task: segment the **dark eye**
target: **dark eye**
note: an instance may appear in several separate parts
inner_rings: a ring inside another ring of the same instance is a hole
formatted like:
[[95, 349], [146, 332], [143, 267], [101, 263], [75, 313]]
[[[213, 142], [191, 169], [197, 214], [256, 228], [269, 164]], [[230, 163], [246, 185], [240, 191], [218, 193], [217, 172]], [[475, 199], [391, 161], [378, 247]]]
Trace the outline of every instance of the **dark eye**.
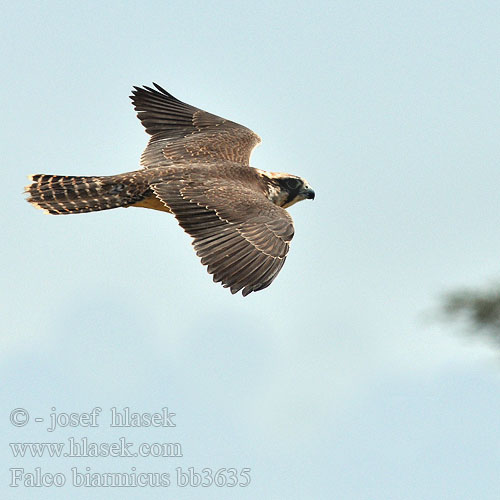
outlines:
[[289, 189], [294, 189], [298, 188], [301, 183], [300, 180], [293, 178], [289, 178], [288, 180], [287, 178], [286, 184]]

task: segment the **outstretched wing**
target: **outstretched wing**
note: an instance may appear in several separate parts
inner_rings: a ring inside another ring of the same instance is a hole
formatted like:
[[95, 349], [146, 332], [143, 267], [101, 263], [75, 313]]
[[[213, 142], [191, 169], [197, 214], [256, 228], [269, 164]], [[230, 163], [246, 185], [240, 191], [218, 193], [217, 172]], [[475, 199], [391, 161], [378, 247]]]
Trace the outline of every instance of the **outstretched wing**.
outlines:
[[146, 148], [141, 157], [141, 164], [146, 168], [171, 165], [180, 162], [201, 160], [206, 161], [226, 160], [243, 165], [248, 165], [252, 149], [262, 140], [256, 134], [246, 127], [204, 111], [178, 100], [158, 85], [154, 83], [155, 89], [146, 86], [142, 88], [134, 87], [131, 98], [135, 109], [147, 133], [152, 136]]
[[267, 287], [275, 278], [284, 264], [294, 232], [292, 219], [285, 210], [273, 204], [261, 193], [240, 183], [226, 182], [200, 183], [193, 179], [177, 179], [159, 183], [152, 186], [154, 193], [174, 214], [182, 228], [194, 238], [193, 245], [202, 263], [213, 276], [214, 282], [220, 282], [234, 294], [241, 290], [244, 296]]

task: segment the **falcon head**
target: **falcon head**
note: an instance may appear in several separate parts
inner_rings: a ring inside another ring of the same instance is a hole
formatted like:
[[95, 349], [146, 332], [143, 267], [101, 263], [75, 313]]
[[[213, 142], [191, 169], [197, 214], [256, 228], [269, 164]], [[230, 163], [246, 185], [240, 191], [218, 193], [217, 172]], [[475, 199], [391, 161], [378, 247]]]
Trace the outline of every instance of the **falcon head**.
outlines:
[[315, 199], [315, 193], [306, 180], [300, 177], [284, 173], [273, 173], [260, 171], [261, 174], [266, 184], [269, 200], [275, 204], [283, 208], [287, 208], [300, 201], [306, 199]]

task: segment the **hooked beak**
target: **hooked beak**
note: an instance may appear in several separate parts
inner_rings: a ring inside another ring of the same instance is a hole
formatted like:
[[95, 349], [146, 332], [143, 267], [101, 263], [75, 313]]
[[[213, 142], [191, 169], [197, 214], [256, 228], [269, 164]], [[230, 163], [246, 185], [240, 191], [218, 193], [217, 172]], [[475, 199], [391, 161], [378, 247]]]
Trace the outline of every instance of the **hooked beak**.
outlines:
[[315, 193], [313, 189], [312, 188], [308, 188], [303, 191], [303, 196], [304, 194], [305, 199], [310, 199], [314, 200], [315, 196]]

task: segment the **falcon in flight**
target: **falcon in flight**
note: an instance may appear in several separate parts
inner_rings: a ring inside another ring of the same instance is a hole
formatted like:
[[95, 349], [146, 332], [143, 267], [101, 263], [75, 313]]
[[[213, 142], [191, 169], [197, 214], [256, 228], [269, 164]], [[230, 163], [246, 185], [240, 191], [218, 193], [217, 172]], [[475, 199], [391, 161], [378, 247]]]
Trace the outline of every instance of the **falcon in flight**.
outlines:
[[141, 157], [141, 170], [110, 176], [67, 176], [40, 174], [30, 176], [32, 183], [25, 188], [29, 196], [27, 201], [50, 214], [69, 214], [90, 212], [122, 207], [143, 207], [172, 213], [182, 228], [192, 237], [195, 251], [215, 281], [220, 282], [234, 294], [241, 290], [243, 295], [266, 288], [272, 283], [284, 264], [294, 232], [293, 220], [285, 209], [303, 199], [314, 199], [315, 192], [303, 178], [289, 174], [268, 172], [249, 166], [251, 151], [261, 140], [254, 132], [243, 126], [179, 101], [156, 83], [154, 87], [135, 87], [130, 97], [140, 120], [151, 138]]

